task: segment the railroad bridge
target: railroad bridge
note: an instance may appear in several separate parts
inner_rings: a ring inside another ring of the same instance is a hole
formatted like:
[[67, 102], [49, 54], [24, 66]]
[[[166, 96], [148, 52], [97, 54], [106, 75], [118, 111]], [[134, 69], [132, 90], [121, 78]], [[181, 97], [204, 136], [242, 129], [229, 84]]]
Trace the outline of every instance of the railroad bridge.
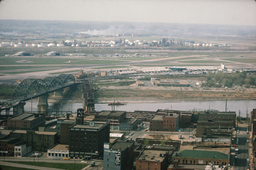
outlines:
[[[4, 115], [8, 116], [10, 113], [10, 109], [13, 108], [13, 115], [20, 114], [24, 113], [24, 105], [27, 103], [24, 101], [35, 99], [33, 98], [38, 98], [38, 104], [39, 112], [46, 114], [48, 113], [48, 99], [49, 93], [54, 92], [54, 97], [61, 97], [65, 88], [73, 86], [79, 84], [83, 83], [83, 106], [85, 110], [92, 111], [94, 110], [94, 96], [88, 80], [80, 81], [76, 80], [72, 74], [60, 74], [59, 76], [51, 77], [47, 77], [43, 79], [25, 79], [18, 84], [15, 89], [13, 93], [14, 99], [5, 102], [8, 103], [4, 106], [0, 107], [0, 115]], [[5, 109], [5, 114], [1, 112]]]

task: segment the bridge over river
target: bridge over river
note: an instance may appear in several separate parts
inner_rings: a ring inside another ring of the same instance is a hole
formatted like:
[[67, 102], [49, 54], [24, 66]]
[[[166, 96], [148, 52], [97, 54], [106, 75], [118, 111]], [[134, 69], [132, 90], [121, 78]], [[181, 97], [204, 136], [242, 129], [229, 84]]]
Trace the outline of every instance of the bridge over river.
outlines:
[[94, 110], [94, 96], [88, 80], [76, 80], [72, 74], [60, 74], [59, 76], [51, 77], [47, 77], [43, 79], [25, 79], [18, 84], [15, 89], [13, 93], [14, 99], [5, 101], [2, 102], [2, 106], [0, 106], [0, 116], [12, 116], [10, 113], [11, 108], [13, 108], [13, 115], [21, 114], [24, 113], [24, 106], [26, 101], [31, 100], [38, 97], [38, 106], [40, 113], [47, 114], [48, 110], [48, 99], [49, 93], [54, 93], [54, 97], [61, 97], [65, 88], [74, 86], [83, 83], [83, 92], [84, 92], [83, 96], [84, 102], [83, 102], [85, 110]]

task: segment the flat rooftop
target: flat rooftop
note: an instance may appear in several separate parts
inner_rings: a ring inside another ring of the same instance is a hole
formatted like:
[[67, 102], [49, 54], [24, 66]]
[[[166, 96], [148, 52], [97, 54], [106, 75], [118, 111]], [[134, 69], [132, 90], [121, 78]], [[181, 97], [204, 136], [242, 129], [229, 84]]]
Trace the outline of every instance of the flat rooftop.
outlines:
[[125, 113], [125, 111], [103, 111], [99, 113], [98, 116], [111, 116], [118, 117]]
[[[20, 115], [19, 115], [16, 117], [9, 119], [12, 120], [23, 120], [28, 119], [28, 118], [33, 116], [34, 119], [34, 115], [33, 114], [25, 113]], [[31, 121], [31, 118], [30, 119]]]
[[118, 150], [123, 151], [127, 148], [131, 147], [134, 143], [135, 142], [131, 142], [127, 141], [128, 142], [122, 141], [118, 141], [110, 147], [114, 150]]
[[90, 122], [84, 122], [84, 124], [82, 125], [77, 125], [73, 126], [73, 128], [82, 129], [99, 129], [104, 126], [107, 122], [91, 121], [93, 122], [90, 126]]
[[165, 156], [160, 156], [161, 154], [164, 155], [166, 154], [166, 151], [152, 150], [144, 150], [144, 151], [140, 157], [137, 159], [140, 160], [151, 162], [162, 162], [165, 158]]
[[65, 151], [69, 151], [69, 145], [57, 144], [59, 145], [57, 145], [51, 149], [48, 150], [54, 150]]
[[195, 150], [182, 150], [184, 151], [180, 151], [174, 152], [173, 157], [179, 157], [192, 158], [196, 158], [201, 159], [199, 158], [214, 159], [228, 159], [228, 155], [217, 151], [211, 151]]
[[54, 132], [40, 131], [35, 131], [35, 134], [46, 135], [56, 135], [57, 133], [58, 132]]
[[155, 117], [151, 120], [159, 120], [157, 121], [163, 120], [163, 115], [155, 115]]

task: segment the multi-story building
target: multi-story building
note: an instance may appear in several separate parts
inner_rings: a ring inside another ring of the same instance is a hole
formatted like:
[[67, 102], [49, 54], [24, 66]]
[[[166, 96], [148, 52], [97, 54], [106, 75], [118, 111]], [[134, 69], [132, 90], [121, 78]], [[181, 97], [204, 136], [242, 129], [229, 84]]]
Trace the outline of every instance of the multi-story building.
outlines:
[[175, 160], [179, 162], [179, 164], [183, 164], [200, 165], [206, 165], [210, 163], [212, 163], [215, 165], [228, 165], [229, 163], [229, 156], [230, 155], [215, 151], [194, 150], [193, 150], [184, 150], [180, 151], [174, 152], [173, 156], [173, 160]]
[[155, 116], [150, 122], [150, 131], [177, 131], [179, 128], [179, 114], [172, 113], [168, 113], [164, 115], [155, 115]]
[[146, 170], [150, 169], [157, 170], [166, 170], [168, 166], [168, 155], [166, 151], [152, 150], [144, 150], [139, 156], [136, 160], [136, 170]]
[[138, 128], [138, 124], [139, 120], [136, 118], [126, 118], [124, 122], [120, 122], [119, 126], [119, 130], [122, 131], [130, 131], [134, 130]]
[[110, 125], [109, 122], [90, 121], [92, 122], [84, 122], [83, 125], [75, 125], [70, 128], [69, 147], [70, 158], [85, 158], [89, 156], [93, 158], [96, 158], [103, 155], [103, 146], [105, 142], [109, 142]]
[[103, 111], [99, 113], [100, 114], [95, 115], [95, 121], [109, 121], [110, 123], [110, 130], [119, 130], [119, 128], [120, 122], [124, 122], [126, 118], [126, 112], [124, 111]]
[[105, 143], [104, 146], [104, 169], [107, 170], [128, 170], [132, 169], [133, 165], [134, 155], [134, 141], [118, 141], [116, 140], [112, 145], [108, 143]]
[[235, 127], [236, 119], [236, 113], [234, 112], [218, 112], [214, 113], [199, 113], [198, 117], [197, 126], [196, 136], [198, 137], [202, 137], [202, 135], [210, 135], [212, 134], [214, 129], [220, 129], [225, 130], [223, 129], [229, 130], [233, 129]]
[[14, 156], [14, 151], [15, 143], [16, 145], [19, 141], [19, 139], [17, 138], [10, 137], [2, 139], [0, 141], [0, 146], [1, 156]]
[[57, 132], [36, 131], [30, 130], [28, 131], [24, 130], [15, 130], [9, 135], [12, 137], [18, 138], [20, 142], [21, 141], [25, 141], [28, 146], [32, 146], [32, 150], [41, 151], [47, 151], [47, 149], [51, 148], [56, 145], [58, 141]]
[[22, 142], [17, 143], [14, 148], [14, 156], [17, 157], [22, 157], [28, 153], [32, 151], [32, 147], [31, 146], [27, 146], [25, 141], [20, 141]]
[[35, 114], [25, 113], [20, 115], [19, 115], [15, 117], [11, 118], [7, 120], [7, 128], [13, 130], [38, 130], [38, 127], [43, 126], [44, 128], [45, 122], [45, 116], [40, 114]]
[[251, 113], [251, 124], [252, 128], [251, 126], [252, 132], [252, 136], [251, 136], [253, 148], [253, 155], [255, 158], [256, 154], [256, 109], [253, 109]]
[[65, 120], [61, 122], [60, 125], [60, 144], [64, 144], [68, 145], [69, 143], [69, 139], [70, 133], [69, 135], [70, 130], [69, 132], [70, 127], [71, 127], [75, 124], [75, 120]]
[[210, 113], [212, 112], [208, 112], [204, 113], [199, 113], [198, 116], [198, 121], [210, 121], [208, 120], [213, 121], [232, 121], [233, 124], [232, 124], [235, 128], [236, 118], [236, 112], [216, 112]]

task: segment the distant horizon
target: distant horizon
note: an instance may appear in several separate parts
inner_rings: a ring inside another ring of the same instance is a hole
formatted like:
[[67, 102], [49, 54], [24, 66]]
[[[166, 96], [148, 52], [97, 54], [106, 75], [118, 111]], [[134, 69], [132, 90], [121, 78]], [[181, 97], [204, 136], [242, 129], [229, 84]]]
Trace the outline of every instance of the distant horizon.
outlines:
[[176, 23], [160, 22], [144, 22], [128, 21], [90, 21], [68, 20], [38, 20], [22, 19], [0, 19], [0, 21], [30, 21], [35, 22], [33, 21], [39, 22], [37, 21], [48, 22], [69, 22], [86, 23], [94, 22], [103, 23], [133, 23], [150, 24], [159, 24], [176, 25], [206, 25], [223, 26], [229, 27], [231, 26], [242, 27], [240, 26], [256, 27], [256, 25], [230, 25], [220, 24], [216, 24], [208, 23], [210, 24], [202, 23]]
[[64, 21], [72, 21], [111, 22], [157, 23], [197, 24], [224, 25], [252, 25], [256, 26], [256, 5], [254, 0], [205, 0], [149, 0], [151, 1], [143, 0], [76, 0], [75, 2], [67, 0], [52, 0], [48, 1], [34, 0], [5, 0], [0, 3], [0, 19], [23, 20], [41, 20], [46, 21], [50, 20], [57, 21], [63, 20]]

